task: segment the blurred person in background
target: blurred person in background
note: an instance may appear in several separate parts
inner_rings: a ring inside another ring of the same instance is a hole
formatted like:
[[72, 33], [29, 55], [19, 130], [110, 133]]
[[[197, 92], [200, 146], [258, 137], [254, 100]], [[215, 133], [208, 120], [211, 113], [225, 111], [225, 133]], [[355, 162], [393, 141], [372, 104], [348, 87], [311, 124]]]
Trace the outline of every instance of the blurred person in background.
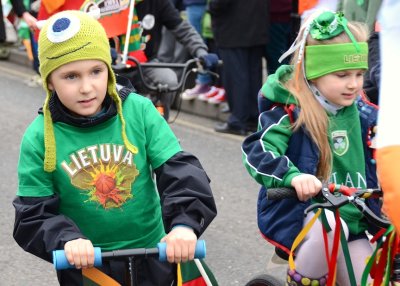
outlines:
[[224, 64], [222, 71], [222, 80], [226, 91], [228, 104], [231, 114], [226, 122], [215, 125], [215, 132], [227, 133], [239, 135], [247, 135], [248, 131], [256, 129], [258, 115], [257, 96], [262, 83], [262, 59], [268, 39], [269, 19], [269, 1], [259, 0], [245, 1], [247, 0], [211, 0], [209, 6], [212, 22], [212, 26], [215, 42], [218, 49], [218, 53]]

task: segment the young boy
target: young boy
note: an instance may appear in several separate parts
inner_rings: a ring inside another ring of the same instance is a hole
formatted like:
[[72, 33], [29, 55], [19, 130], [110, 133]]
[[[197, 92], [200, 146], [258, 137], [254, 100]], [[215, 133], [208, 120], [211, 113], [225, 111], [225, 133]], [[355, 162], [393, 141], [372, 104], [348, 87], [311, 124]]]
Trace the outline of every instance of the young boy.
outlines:
[[[38, 116], [27, 129], [22, 140], [18, 169], [19, 185], [16, 198], [13, 203], [16, 210], [14, 238], [23, 249], [50, 262], [53, 249], [64, 249], [69, 263], [75, 265], [76, 269], [58, 271], [57, 276], [61, 285], [82, 285], [81, 269], [93, 267], [94, 246], [107, 250], [146, 247], [153, 247], [160, 241], [167, 242], [167, 255], [169, 263], [162, 263], [153, 258], [139, 259], [135, 263], [137, 285], [172, 285], [176, 280], [175, 263], [193, 260], [197, 237], [201, 235], [216, 215], [216, 208], [208, 178], [197, 158], [181, 149], [177, 139], [166, 122], [148, 99], [130, 92], [128, 88], [117, 88], [115, 76], [111, 68], [110, 46], [104, 30], [98, 22], [81, 11], [64, 11], [53, 16], [47, 21], [39, 36], [39, 50], [40, 70], [47, 96], [43, 107]], [[117, 262], [104, 263], [101, 270], [123, 285], [128, 285], [126, 264]], [[155, 172], [156, 182], [152, 179]]]

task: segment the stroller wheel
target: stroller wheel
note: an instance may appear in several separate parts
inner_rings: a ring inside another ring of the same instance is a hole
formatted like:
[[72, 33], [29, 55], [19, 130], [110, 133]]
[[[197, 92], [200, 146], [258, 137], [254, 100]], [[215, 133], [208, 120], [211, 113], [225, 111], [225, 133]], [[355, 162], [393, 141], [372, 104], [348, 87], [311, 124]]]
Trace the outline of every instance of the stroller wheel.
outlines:
[[10, 49], [9, 47], [0, 45], [0, 59], [4, 60], [9, 58], [10, 54]]
[[272, 276], [265, 274], [260, 274], [251, 279], [246, 285], [247, 286], [280, 286], [285, 285], [285, 283], [277, 279]]

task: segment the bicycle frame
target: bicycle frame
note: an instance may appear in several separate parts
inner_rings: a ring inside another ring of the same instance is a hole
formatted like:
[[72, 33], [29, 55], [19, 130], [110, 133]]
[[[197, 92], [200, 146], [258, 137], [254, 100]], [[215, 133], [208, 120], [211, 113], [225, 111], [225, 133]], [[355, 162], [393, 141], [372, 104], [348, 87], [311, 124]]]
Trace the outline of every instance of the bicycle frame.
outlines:
[[[357, 207], [364, 215], [369, 222], [383, 229], [387, 229], [391, 225], [390, 221], [379, 217], [371, 211], [366, 204], [364, 199], [380, 197], [384, 194], [380, 189], [363, 189], [351, 188], [339, 185], [330, 184], [323, 186], [321, 192], [315, 197], [320, 199], [323, 202], [313, 204], [305, 210], [305, 215], [318, 208], [335, 210], [346, 204], [350, 203]], [[267, 190], [267, 199], [273, 200], [291, 198], [297, 197], [296, 191], [292, 188], [272, 188]], [[400, 253], [396, 252], [394, 258], [390, 282], [395, 283], [400, 283]], [[334, 191], [343, 194], [340, 196], [334, 195]]]

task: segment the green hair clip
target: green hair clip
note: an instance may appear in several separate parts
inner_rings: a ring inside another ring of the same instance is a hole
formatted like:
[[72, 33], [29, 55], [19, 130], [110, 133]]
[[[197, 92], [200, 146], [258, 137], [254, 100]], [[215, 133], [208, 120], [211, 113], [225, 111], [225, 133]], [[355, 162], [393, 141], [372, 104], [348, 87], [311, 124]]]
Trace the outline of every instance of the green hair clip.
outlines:
[[328, 11], [322, 13], [316, 18], [312, 21], [309, 32], [312, 38], [318, 40], [326, 40], [335, 37], [343, 32], [346, 32], [352, 42], [355, 46], [358, 52], [360, 48], [354, 36], [348, 28], [347, 24], [348, 22], [341, 11], [336, 13]]

